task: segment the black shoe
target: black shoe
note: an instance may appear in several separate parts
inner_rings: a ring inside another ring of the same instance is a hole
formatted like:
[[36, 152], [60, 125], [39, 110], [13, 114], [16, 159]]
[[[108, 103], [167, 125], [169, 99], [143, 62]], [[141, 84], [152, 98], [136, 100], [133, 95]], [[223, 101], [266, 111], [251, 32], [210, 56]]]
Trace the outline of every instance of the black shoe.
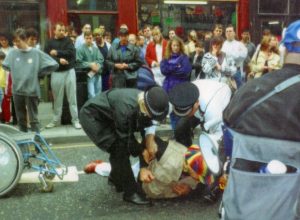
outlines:
[[137, 193], [134, 193], [128, 196], [125, 193], [123, 196], [123, 200], [137, 205], [152, 205], [151, 200], [148, 199], [144, 196]]
[[220, 199], [222, 195], [222, 191], [220, 190], [218, 186], [213, 189], [204, 193], [204, 198], [207, 202], [211, 203], [215, 203], [216, 202]]
[[112, 177], [110, 175], [108, 178], [108, 183], [110, 186], [114, 186], [116, 191], [116, 192], [120, 193], [118, 192], [123, 192], [123, 187], [121, 185], [115, 184], [115, 183]]

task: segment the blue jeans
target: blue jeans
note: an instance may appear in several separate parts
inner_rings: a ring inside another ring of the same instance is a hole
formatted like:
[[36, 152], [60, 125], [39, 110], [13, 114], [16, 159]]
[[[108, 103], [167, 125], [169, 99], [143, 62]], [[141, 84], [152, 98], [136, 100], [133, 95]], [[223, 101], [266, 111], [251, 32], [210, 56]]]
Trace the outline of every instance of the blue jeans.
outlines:
[[241, 85], [242, 87], [243, 82], [241, 72], [239, 69], [236, 73], [236, 74], [233, 75], [233, 78], [235, 81], [238, 89]]
[[93, 97], [100, 92], [101, 92], [102, 88], [102, 82], [101, 75], [97, 74], [90, 78], [89, 76], [87, 81], [88, 97], [89, 99]]
[[231, 158], [232, 154], [233, 144], [233, 137], [230, 131], [226, 125], [223, 125], [222, 128], [223, 133], [224, 147], [226, 157], [227, 157]]
[[179, 121], [180, 117], [178, 116], [173, 112], [171, 112], [170, 115], [170, 120], [171, 126], [173, 131], [175, 131], [176, 126], [178, 121]]

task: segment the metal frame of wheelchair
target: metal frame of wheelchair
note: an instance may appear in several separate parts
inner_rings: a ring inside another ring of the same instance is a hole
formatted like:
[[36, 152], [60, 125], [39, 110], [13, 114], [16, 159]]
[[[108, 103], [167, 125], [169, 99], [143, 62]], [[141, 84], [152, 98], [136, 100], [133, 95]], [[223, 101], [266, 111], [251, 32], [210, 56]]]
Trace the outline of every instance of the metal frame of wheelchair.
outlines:
[[47, 142], [39, 133], [24, 133], [11, 126], [5, 125], [0, 125], [0, 197], [5, 195], [15, 188], [20, 179], [24, 168], [34, 169], [40, 173], [38, 177], [41, 184], [41, 190], [44, 192], [51, 192], [53, 189], [53, 183], [51, 180], [56, 176], [61, 180], [68, 171], [66, 166], [62, 164], [58, 158], [57, 158]]

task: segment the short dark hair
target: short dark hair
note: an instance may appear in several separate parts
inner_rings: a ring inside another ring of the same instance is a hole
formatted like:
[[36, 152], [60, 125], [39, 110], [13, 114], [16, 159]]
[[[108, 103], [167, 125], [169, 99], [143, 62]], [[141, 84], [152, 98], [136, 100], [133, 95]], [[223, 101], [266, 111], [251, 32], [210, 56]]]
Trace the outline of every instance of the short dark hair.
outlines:
[[196, 41], [195, 46], [196, 47], [204, 48], [204, 42], [202, 41]]
[[62, 22], [56, 22], [53, 27], [53, 30], [55, 30], [58, 25], [60, 26], [64, 26], [65, 28], [65, 24]]
[[231, 24], [229, 24], [226, 26], [226, 30], [228, 28], [233, 28], [234, 32], [235, 31], [235, 27]]
[[84, 37], [89, 36], [93, 36], [93, 33], [90, 31], [84, 33]]
[[14, 39], [17, 38], [19, 38], [24, 41], [28, 38], [27, 37], [25, 29], [21, 28], [17, 28], [19, 29], [16, 29], [13, 35]]
[[26, 34], [27, 38], [32, 37], [36, 37], [37, 39], [39, 35], [37, 31], [33, 28], [30, 28], [26, 29]]
[[249, 29], [245, 29], [241, 32], [244, 33], [250, 33], [250, 30]]
[[213, 31], [218, 28], [218, 29], [222, 29], [223, 31], [223, 25], [218, 23], [216, 24], [214, 24], [212, 31]]

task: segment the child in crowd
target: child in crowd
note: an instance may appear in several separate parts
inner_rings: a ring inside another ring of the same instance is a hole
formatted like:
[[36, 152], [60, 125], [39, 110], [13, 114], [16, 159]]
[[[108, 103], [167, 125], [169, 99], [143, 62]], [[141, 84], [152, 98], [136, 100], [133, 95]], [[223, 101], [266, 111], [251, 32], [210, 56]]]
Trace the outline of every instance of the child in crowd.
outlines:
[[198, 79], [203, 79], [205, 78], [205, 74], [202, 70], [202, 59], [204, 55], [204, 43], [201, 41], [197, 41], [195, 44], [195, 51], [190, 54], [189, 58], [192, 65], [192, 69], [191, 80]]
[[27, 43], [27, 36], [25, 30], [19, 27], [14, 34], [14, 42], [17, 48], [11, 50], [3, 62], [3, 68], [6, 70], [11, 72], [12, 80], [12, 89], [16, 113], [18, 120], [18, 124], [20, 131], [26, 132], [28, 131], [26, 115], [28, 111], [31, 128], [32, 131], [39, 132], [40, 127], [38, 117], [38, 107], [40, 91], [39, 82], [38, 78], [46, 74], [49, 74], [58, 68], [57, 62], [48, 55], [37, 49], [29, 47]]
[[88, 98], [91, 98], [102, 91], [102, 83], [101, 74], [103, 70], [103, 66], [104, 60], [103, 56], [98, 48], [93, 43], [93, 36], [92, 32], [86, 32], [85, 34], [84, 32], [84, 37], [85, 43], [78, 48], [76, 52], [76, 59], [82, 69], [83, 68], [88, 69], [88, 74], [87, 72], [88, 78], [87, 82], [88, 88]]
[[5, 70], [3, 69], [2, 64], [2, 63], [5, 58], [5, 53], [1, 51], [0, 52], [0, 113], [2, 113], [2, 102], [4, 98], [4, 94], [6, 86], [7, 76], [7, 74]]

